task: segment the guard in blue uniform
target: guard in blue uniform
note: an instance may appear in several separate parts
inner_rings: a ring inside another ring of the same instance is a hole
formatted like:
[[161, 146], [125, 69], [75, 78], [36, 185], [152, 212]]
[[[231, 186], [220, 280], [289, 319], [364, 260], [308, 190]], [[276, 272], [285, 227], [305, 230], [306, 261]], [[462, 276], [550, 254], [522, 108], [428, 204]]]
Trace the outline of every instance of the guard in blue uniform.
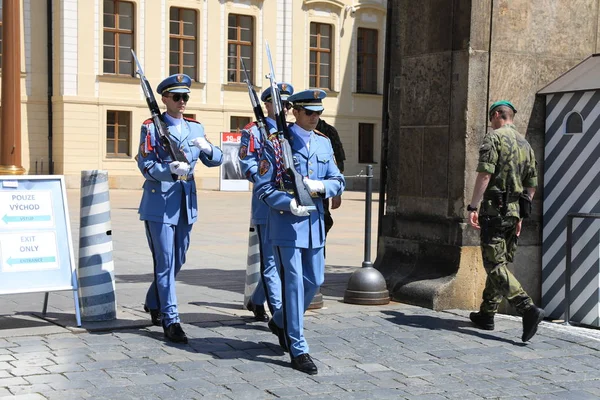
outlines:
[[[270, 207], [268, 220], [269, 230], [269, 238], [274, 247], [276, 262], [281, 274], [282, 284], [282, 309], [275, 312], [269, 326], [279, 337], [282, 344], [289, 350], [293, 368], [312, 375], [318, 372], [317, 368], [309, 354], [309, 348], [303, 334], [303, 316], [318, 289], [324, 280], [324, 257], [325, 229], [323, 199], [341, 195], [345, 187], [345, 181], [335, 162], [331, 142], [326, 136], [314, 130], [323, 110], [322, 99], [327, 95], [323, 90], [304, 90], [287, 98], [293, 105], [293, 113], [297, 122], [290, 125], [290, 145], [292, 149], [294, 167], [304, 177], [304, 182], [312, 194], [317, 210], [309, 213], [305, 206], [298, 205], [292, 193], [291, 181], [283, 169], [283, 162], [278, 155], [278, 151], [273, 152], [265, 151], [266, 156], [259, 162], [258, 171], [257, 193], [260, 199]], [[277, 139], [273, 138], [272, 143], [277, 146]]]
[[175, 277], [185, 262], [193, 223], [197, 220], [198, 211], [194, 167], [198, 160], [208, 167], [219, 166], [222, 162], [222, 151], [207, 140], [202, 126], [199, 122], [183, 117], [190, 92], [191, 80], [187, 75], [177, 74], [168, 77], [158, 85], [157, 90], [167, 111], [161, 115], [168, 129], [168, 132], [177, 149], [186, 157], [187, 162], [173, 160], [168, 149], [161, 141], [158, 132], [150, 118], [142, 123], [139, 150], [136, 159], [140, 170], [146, 179], [143, 185], [143, 193], [139, 209], [140, 219], [145, 221], [146, 234], [154, 263], [154, 279], [146, 295], [145, 309], [151, 312], [152, 322], [157, 325], [162, 323], [166, 338], [172, 342], [187, 343], [187, 337], [180, 324], [175, 287]]
[[[254, 185], [251, 210], [252, 216], [251, 222], [255, 227], [259, 240], [261, 259], [260, 269], [261, 273], [261, 278], [247, 306], [248, 310], [253, 312], [256, 320], [266, 322], [270, 319], [265, 311], [264, 305], [265, 299], [272, 315], [281, 308], [281, 282], [275, 262], [272, 246], [268, 239], [269, 235], [267, 222], [268, 210], [267, 205], [260, 201], [257, 196], [256, 185]], [[253, 122], [245, 127], [242, 131], [242, 136], [239, 154], [240, 163], [244, 174], [249, 181], [256, 184], [259, 171], [258, 166], [261, 159], [264, 145], [270, 146], [270, 141], [262, 137], [257, 125]], [[264, 103], [267, 111], [266, 124], [267, 135], [277, 131], [270, 86], [261, 95], [261, 99]], [[283, 110], [286, 116], [291, 104], [287, 100], [289, 96], [293, 94], [294, 90], [292, 85], [287, 83], [279, 83], [279, 87]]]

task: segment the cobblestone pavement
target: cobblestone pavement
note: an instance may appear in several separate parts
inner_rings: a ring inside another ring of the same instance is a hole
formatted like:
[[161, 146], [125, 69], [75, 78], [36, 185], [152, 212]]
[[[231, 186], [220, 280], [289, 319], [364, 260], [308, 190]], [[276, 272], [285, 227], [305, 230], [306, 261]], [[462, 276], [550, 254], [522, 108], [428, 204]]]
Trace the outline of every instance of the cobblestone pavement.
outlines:
[[[283, 353], [265, 324], [254, 321], [242, 307], [245, 260], [249, 197], [247, 193], [201, 192], [201, 202], [207, 210], [195, 228], [187, 264], [182, 271], [177, 288], [184, 329], [191, 340], [186, 346], [166, 343], [161, 329], [150, 325], [148, 315], [140, 311], [144, 293], [151, 279], [149, 255], [136, 210], [139, 199], [138, 191], [111, 191], [115, 270], [119, 319], [108, 326], [84, 322], [83, 329], [75, 327], [71, 292], [50, 293], [47, 319], [39, 318], [43, 293], [0, 296], [0, 399], [221, 399], [497, 399], [600, 399], [600, 333], [594, 330], [543, 322], [536, 336], [527, 344], [521, 343], [521, 319], [509, 316], [498, 316], [495, 331], [480, 331], [469, 324], [468, 311], [453, 310], [442, 312], [396, 303], [383, 306], [356, 306], [341, 302], [349, 275], [361, 265], [364, 203], [359, 193], [347, 193], [341, 210], [333, 215], [337, 222], [329, 238], [326, 280], [323, 290], [325, 308], [307, 312], [305, 333], [320, 373], [312, 377], [290, 369], [288, 355]], [[70, 207], [74, 242], [77, 243], [78, 211]], [[69, 191], [69, 205], [78, 204], [77, 192]]]

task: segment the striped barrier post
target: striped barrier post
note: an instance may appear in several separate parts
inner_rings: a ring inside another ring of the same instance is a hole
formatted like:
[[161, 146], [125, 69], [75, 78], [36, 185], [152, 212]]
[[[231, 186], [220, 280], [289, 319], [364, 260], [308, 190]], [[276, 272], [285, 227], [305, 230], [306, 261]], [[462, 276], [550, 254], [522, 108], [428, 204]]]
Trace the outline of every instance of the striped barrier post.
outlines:
[[104, 321], [116, 319], [116, 306], [112, 240], [108, 179], [108, 171], [91, 170], [82, 172], [81, 179], [80, 225], [78, 276], [79, 280], [79, 298], [82, 320], [90, 322], [97, 321]]
[[244, 294], [244, 308], [246, 308], [261, 278], [260, 269], [260, 260], [261, 256], [260, 252], [259, 239], [255, 226], [251, 224], [249, 229], [248, 248], [247, 259], [246, 278]]

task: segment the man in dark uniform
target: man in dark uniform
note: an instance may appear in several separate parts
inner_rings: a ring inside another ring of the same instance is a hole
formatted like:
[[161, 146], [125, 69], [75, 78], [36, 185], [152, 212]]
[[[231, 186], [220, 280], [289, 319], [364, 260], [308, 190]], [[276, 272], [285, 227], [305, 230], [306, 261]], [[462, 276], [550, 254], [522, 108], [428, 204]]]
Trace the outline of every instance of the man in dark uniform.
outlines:
[[139, 209], [140, 219], [144, 221], [149, 246], [153, 256], [154, 266], [154, 279], [147, 292], [144, 309], [150, 311], [153, 324], [163, 326], [165, 336], [170, 342], [187, 343], [187, 337], [180, 324], [175, 287], [175, 278], [185, 261], [193, 223], [197, 220], [198, 211], [194, 169], [197, 160], [209, 167], [221, 165], [223, 156], [220, 149], [207, 141], [203, 126], [199, 122], [183, 117], [189, 96], [191, 80], [187, 75], [177, 74], [168, 77], [158, 85], [157, 91], [162, 97], [166, 110], [161, 117], [167, 127], [170, 138], [176, 144], [176, 148], [183, 154], [187, 162], [173, 160], [168, 147], [163, 145], [152, 119], [148, 119], [142, 123], [139, 150], [136, 158], [139, 169], [145, 178], [141, 203]]
[[[322, 119], [320, 119], [315, 130], [325, 134], [330, 139], [334, 154], [335, 159], [339, 170], [343, 175], [344, 167], [345, 154], [341, 140], [338, 131], [332, 126]], [[333, 225], [334, 223], [330, 210], [330, 199], [324, 199], [325, 216], [324, 214], [325, 222], [325, 229], [326, 235]], [[331, 199], [331, 209], [336, 209], [340, 207], [342, 200], [341, 196], [337, 196], [332, 198]]]
[[[471, 202], [467, 207], [470, 225], [477, 229], [481, 229], [481, 247], [484, 267], [487, 275], [480, 311], [471, 313], [470, 318], [475, 325], [486, 330], [494, 330], [494, 318], [503, 297], [509, 302], [523, 318], [523, 328], [522, 341], [526, 342], [534, 336], [544, 316], [544, 310], [535, 306], [531, 298], [523, 289], [518, 281], [509, 270], [507, 264], [513, 261], [526, 207], [532, 201], [537, 185], [537, 172], [534, 152], [527, 140], [518, 132], [513, 124], [513, 120], [516, 109], [509, 101], [501, 100], [492, 104], [489, 111], [489, 119], [494, 130], [486, 135], [479, 151], [478, 173]], [[518, 200], [525, 191], [529, 203]], [[481, 215], [477, 212], [481, 206]]]

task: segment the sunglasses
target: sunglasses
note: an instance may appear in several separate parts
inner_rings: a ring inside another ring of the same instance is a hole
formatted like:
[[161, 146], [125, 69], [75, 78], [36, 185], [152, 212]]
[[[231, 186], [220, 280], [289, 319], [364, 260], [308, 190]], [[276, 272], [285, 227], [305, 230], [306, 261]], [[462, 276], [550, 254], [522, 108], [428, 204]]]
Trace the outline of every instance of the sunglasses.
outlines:
[[316, 114], [320, 116], [323, 112], [323, 110], [318, 111], [314, 111], [305, 109], [303, 109], [305, 114], [310, 117], [311, 116], [314, 114]]
[[182, 94], [178, 93], [176, 93], [171, 96], [168, 97], [170, 97], [174, 100], [172, 101], [179, 102], [182, 98], [184, 102], [187, 102], [189, 99], [189, 95], [186, 93]]

